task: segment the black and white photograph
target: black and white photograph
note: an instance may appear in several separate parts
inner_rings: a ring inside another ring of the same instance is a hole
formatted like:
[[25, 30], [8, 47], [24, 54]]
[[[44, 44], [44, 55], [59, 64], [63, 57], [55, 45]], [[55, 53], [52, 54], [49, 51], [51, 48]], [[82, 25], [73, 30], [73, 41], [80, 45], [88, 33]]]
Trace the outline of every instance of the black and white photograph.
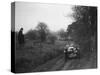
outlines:
[[98, 54], [97, 47], [97, 15], [98, 7], [94, 6], [73, 5], [67, 4], [46, 3], [24, 2], [16, 1], [11, 3], [11, 71], [15, 73], [26, 73], [43, 72], [62, 71], [76, 70], [85, 69], [95, 69], [98, 67], [97, 62], [97, 52]]

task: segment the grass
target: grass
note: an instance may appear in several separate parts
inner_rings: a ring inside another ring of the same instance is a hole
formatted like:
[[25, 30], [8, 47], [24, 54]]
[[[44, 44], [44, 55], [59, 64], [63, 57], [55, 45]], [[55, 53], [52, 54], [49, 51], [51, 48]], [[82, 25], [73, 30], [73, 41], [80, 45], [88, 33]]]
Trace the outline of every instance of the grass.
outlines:
[[48, 61], [53, 59], [63, 54], [63, 49], [66, 43], [67, 42], [61, 41], [56, 41], [55, 44], [47, 44], [46, 42], [41, 44], [41, 45], [38, 43], [34, 45], [33, 42], [35, 41], [27, 41], [24, 47], [20, 48], [17, 46], [19, 48], [16, 48], [16, 54], [15, 52], [16, 56], [16, 59], [15, 57], [16, 61], [16, 64], [15, 65], [16, 69], [15, 69], [17, 73], [30, 72], [37, 67], [47, 62]]

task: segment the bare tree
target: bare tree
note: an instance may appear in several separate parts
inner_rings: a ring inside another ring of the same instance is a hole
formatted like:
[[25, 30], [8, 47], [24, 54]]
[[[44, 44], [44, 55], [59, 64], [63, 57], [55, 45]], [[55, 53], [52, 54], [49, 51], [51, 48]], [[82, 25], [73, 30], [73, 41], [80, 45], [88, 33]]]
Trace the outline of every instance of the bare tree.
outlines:
[[42, 43], [43, 42], [46, 40], [47, 32], [48, 34], [48, 29], [47, 25], [43, 22], [39, 22], [37, 27], [36, 28], [38, 31], [40, 35], [40, 39]]

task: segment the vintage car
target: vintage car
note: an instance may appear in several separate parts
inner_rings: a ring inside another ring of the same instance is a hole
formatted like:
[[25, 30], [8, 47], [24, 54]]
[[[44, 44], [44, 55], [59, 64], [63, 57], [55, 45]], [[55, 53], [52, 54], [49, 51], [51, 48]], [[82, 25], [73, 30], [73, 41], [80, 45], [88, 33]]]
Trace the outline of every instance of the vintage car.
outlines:
[[80, 52], [78, 51], [80, 51], [79, 47], [75, 46], [68, 46], [70, 47], [66, 46], [64, 49], [65, 60], [73, 58], [79, 58], [80, 56]]

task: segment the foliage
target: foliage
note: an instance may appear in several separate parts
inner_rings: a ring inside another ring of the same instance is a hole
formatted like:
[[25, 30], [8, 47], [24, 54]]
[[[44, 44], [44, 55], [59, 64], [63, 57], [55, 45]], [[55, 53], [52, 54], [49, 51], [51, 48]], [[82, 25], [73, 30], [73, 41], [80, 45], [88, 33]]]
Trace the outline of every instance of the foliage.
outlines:
[[95, 35], [93, 34], [97, 31], [96, 27], [97, 29], [97, 7], [83, 6], [75, 6], [73, 9], [75, 13], [73, 15], [74, 19], [77, 21], [84, 23], [84, 27], [88, 29], [86, 30], [89, 30], [91, 33], [91, 35]]
[[51, 36], [49, 33], [48, 39], [46, 40], [48, 40], [53, 44], [54, 44], [57, 38], [56, 36], [51, 34]]
[[59, 34], [60, 38], [65, 39], [66, 38], [66, 34], [67, 34], [62, 28], [58, 33], [58, 36]]
[[41, 42], [43, 42], [47, 39], [46, 38], [48, 32], [48, 28], [46, 24], [42, 22], [38, 23], [38, 26], [36, 28], [38, 31], [40, 36]]
[[26, 39], [33, 40], [34, 40], [38, 39], [39, 35], [37, 30], [32, 30], [32, 29], [28, 31], [25, 35]]
[[85, 52], [85, 49], [88, 53], [88, 49], [89, 51], [91, 47], [92, 49], [91, 45], [92, 41], [91, 38], [93, 37], [97, 37], [97, 8], [95, 7], [81, 6], [76, 6], [72, 9], [74, 10], [73, 17], [76, 21], [74, 22], [70, 25], [68, 27], [67, 32], [68, 30], [67, 35], [72, 37], [72, 39], [76, 42], [82, 47]]

